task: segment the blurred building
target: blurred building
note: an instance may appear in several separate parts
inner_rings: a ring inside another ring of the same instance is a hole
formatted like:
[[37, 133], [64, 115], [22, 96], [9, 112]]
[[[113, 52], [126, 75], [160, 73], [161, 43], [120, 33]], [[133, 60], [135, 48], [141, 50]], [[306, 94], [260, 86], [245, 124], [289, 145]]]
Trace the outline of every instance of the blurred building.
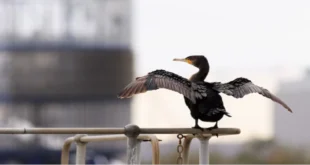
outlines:
[[305, 74], [303, 79], [293, 82], [284, 82], [279, 85], [279, 92], [276, 94], [287, 103], [292, 109], [294, 113], [285, 112], [282, 106], [276, 105], [274, 112], [274, 136], [278, 141], [287, 145], [294, 146], [304, 146], [310, 144], [310, 134], [308, 131], [310, 122], [309, 121], [310, 112], [308, 107], [310, 107], [310, 103], [309, 99], [310, 95], [310, 69], [308, 69]]
[[[116, 95], [133, 77], [133, 57], [131, 49], [131, 6], [130, 1], [122, 0], [30, 0], [0, 0], [0, 97], [1, 127], [122, 127], [130, 122], [130, 100], [118, 100]], [[31, 136], [18, 136], [10, 139], [5, 136], [0, 137], [1, 141], [0, 146], [10, 148], [18, 148], [32, 143], [57, 148], [64, 138], [70, 135], [49, 138], [45, 135], [38, 138]], [[104, 149], [124, 149], [125, 145], [121, 142], [109, 145], [104, 143]], [[102, 145], [92, 145], [95, 147], [102, 148]]]

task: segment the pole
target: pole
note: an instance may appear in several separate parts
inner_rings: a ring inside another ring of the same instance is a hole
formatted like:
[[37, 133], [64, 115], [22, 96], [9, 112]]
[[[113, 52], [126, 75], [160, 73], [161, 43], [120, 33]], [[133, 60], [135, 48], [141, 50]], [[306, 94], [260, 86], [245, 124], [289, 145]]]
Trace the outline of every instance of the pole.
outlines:
[[183, 143], [184, 150], [183, 152], [183, 156], [182, 154], [184, 162], [182, 163], [186, 164], [189, 164], [189, 154], [190, 146], [191, 142], [194, 137], [192, 134], [188, 134], [190, 135], [186, 135], [184, 140]]
[[86, 150], [86, 145], [87, 143], [81, 141], [80, 138], [84, 136], [87, 136], [85, 135], [76, 135], [76, 137], [74, 138], [76, 142], [76, 164], [85, 164]]
[[140, 133], [140, 128], [136, 125], [126, 125], [125, 128], [125, 134], [128, 138], [127, 143], [127, 164], [140, 164], [140, 147], [141, 141], [137, 139], [137, 138]]
[[199, 137], [200, 144], [199, 151], [199, 164], [205, 164], [203, 165], [209, 164], [209, 139], [210, 139], [212, 135], [211, 136], [201, 137]]

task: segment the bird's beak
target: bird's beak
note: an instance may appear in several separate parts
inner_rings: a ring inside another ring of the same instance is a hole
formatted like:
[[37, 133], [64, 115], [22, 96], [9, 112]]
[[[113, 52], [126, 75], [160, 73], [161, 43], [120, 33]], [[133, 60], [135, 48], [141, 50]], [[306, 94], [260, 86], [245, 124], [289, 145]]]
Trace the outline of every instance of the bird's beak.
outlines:
[[174, 61], [178, 61], [185, 62], [191, 64], [192, 64], [192, 61], [188, 59], [180, 59], [176, 58], [172, 60]]

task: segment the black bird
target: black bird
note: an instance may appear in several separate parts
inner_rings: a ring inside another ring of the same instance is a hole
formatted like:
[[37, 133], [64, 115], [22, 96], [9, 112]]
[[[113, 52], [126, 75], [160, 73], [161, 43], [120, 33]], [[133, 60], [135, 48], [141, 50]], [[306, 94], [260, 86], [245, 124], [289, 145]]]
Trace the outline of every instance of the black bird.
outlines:
[[266, 89], [253, 84], [250, 80], [242, 77], [237, 78], [227, 83], [215, 82], [210, 83], [204, 81], [209, 72], [209, 64], [207, 59], [203, 56], [190, 56], [184, 59], [174, 59], [174, 61], [181, 61], [186, 62], [198, 68], [199, 70], [196, 74], [192, 75], [189, 80], [171, 72], [163, 70], [156, 70], [147, 74], [147, 75], [141, 77], [137, 77], [136, 80], [127, 85], [118, 95], [119, 98], [129, 98], [136, 94], [143, 93], [152, 90], [156, 90], [160, 88], [168, 89], [184, 95], [185, 102], [191, 112], [191, 116], [195, 119], [195, 126], [192, 128], [197, 128], [203, 130], [198, 124], [198, 120], [209, 122], [216, 122], [216, 124], [212, 127], [206, 128], [210, 130], [218, 127], [217, 123], [225, 115], [231, 117], [225, 109], [222, 99], [219, 93], [223, 93], [237, 98], [241, 98], [250, 93], [258, 93], [280, 104], [289, 111], [293, 111], [280, 99], [271, 93]]

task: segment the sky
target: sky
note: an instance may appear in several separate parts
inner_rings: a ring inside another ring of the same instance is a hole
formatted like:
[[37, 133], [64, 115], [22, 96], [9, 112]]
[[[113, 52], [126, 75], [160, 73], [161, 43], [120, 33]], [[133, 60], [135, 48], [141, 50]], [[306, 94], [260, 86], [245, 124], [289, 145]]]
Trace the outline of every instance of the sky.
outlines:
[[264, 0], [256, 1], [212, 1], [196, 0], [192, 1], [188, 0], [179, 1], [175, 0], [150, 0], [146, 1], [140, 0], [135, 0], [133, 4], [133, 44], [138, 56], [137, 61], [137, 67], [142, 68], [141, 71], [160, 67], [156, 61], [161, 60], [162, 67], [169, 64], [169, 58], [177, 56], [182, 57], [191, 54], [204, 54], [213, 62], [212, 67], [234, 67], [238, 66], [247, 67], [303, 66], [310, 64], [309, 56], [310, 50], [308, 46], [310, 43], [310, 1], [295, 1], [276, 0], [268, 1]]
[[[135, 57], [135, 75], [140, 76], [156, 69], [166, 69], [187, 78], [198, 70], [193, 67], [182, 63], [173, 62], [172, 58], [179, 58], [195, 54], [205, 55], [209, 60], [211, 68], [207, 81], [222, 81], [226, 82], [241, 76], [247, 77], [257, 84], [265, 87], [276, 94], [279, 82], [284, 81], [294, 81], [301, 78], [305, 68], [310, 65], [310, 1], [282, 0], [257, 0], [253, 1], [241, 0], [234, 1], [224, 0], [219, 1], [191, 0], [146, 0], [133, 0], [133, 45]], [[219, 126], [228, 127], [239, 127], [243, 132], [239, 136], [219, 138], [214, 142], [229, 142], [243, 141], [252, 137], [267, 138], [272, 137], [272, 114], [274, 103], [258, 95], [249, 95], [240, 100], [222, 95], [227, 109], [232, 114], [233, 118], [226, 118], [219, 122]], [[194, 124], [184, 103], [181, 95], [170, 91], [160, 90], [139, 95], [134, 98], [133, 109], [134, 116], [133, 121], [141, 126], [150, 127], [190, 127]], [[203, 126], [213, 126], [204, 122]]]

